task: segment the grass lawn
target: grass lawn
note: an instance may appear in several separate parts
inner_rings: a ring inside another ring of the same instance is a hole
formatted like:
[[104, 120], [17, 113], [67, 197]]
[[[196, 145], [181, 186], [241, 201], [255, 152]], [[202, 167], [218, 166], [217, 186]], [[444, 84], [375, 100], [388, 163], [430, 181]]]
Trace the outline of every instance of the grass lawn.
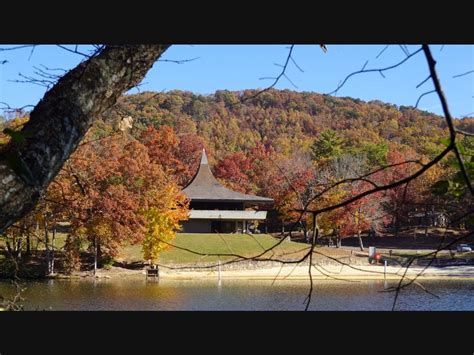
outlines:
[[[203, 254], [205, 255], [197, 255], [191, 252], [177, 248], [171, 248], [163, 252], [158, 259], [158, 263], [169, 264], [187, 264], [217, 262], [217, 260], [228, 261], [236, 258], [233, 256], [212, 256], [206, 254], [234, 254], [241, 255], [245, 257], [254, 257], [278, 243], [279, 239], [266, 234], [246, 235], [248, 234], [204, 234], [178, 233], [176, 238], [171, 244]], [[308, 252], [309, 245], [285, 240], [273, 250], [262, 255], [261, 258], [291, 260], [299, 259]], [[115, 259], [118, 261], [130, 263], [139, 262], [143, 262], [142, 248], [141, 244], [127, 246], [122, 248], [119, 254]], [[319, 254], [320, 253], [333, 257], [344, 257], [350, 254], [348, 250], [323, 247], [318, 246], [314, 255], [314, 260], [321, 259], [326, 259]], [[55, 240], [55, 249], [60, 251], [63, 247], [68, 233], [57, 232]], [[44, 250], [44, 244], [40, 242], [37, 246], [37, 250]], [[32, 239], [32, 250], [36, 250], [36, 239]], [[87, 243], [83, 243], [83, 251], [87, 247]]]
[[[261, 234], [257, 235], [237, 234], [197, 234], [179, 233], [171, 244], [205, 254], [217, 254], [215, 253], [227, 254], [231, 253], [250, 257], [255, 256], [261, 253], [266, 249], [276, 244], [279, 240], [269, 235]], [[180, 263], [211, 262], [219, 260], [219, 256], [205, 256], [197, 255], [187, 251], [176, 248], [171, 248], [160, 255], [159, 262], [165, 264]], [[266, 253], [263, 257], [294, 259], [300, 257], [308, 249], [308, 245], [289, 241], [285, 241], [271, 252]], [[132, 262], [143, 261], [141, 245], [134, 245], [123, 248], [118, 258], [128, 262]], [[233, 259], [235, 257], [227, 256], [220, 256], [222, 261]]]

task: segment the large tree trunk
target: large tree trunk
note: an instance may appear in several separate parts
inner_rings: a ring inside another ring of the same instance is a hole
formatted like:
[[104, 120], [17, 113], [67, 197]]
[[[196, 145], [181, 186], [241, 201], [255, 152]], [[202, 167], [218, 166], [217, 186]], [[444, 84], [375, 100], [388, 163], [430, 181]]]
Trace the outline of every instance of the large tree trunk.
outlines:
[[154, 63], [168, 47], [168, 45], [129, 45], [125, 46], [108, 46], [96, 55], [83, 62], [63, 76], [45, 95], [30, 114], [30, 119], [22, 130], [23, 140], [13, 140], [0, 154], [0, 233], [31, 210], [69, 157], [75, 150], [94, 120], [103, 112], [114, 104], [121, 94], [139, 83]]

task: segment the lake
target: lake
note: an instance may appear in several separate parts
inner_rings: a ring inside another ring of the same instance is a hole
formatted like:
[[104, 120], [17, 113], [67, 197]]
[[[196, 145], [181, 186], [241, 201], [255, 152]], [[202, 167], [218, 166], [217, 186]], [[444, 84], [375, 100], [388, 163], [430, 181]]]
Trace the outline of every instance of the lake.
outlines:
[[[31, 281], [21, 284], [26, 288], [23, 294], [25, 310], [217, 310], [242, 310], [246, 311], [273, 310], [304, 310], [304, 301], [308, 293], [309, 281], [277, 281], [273, 286], [271, 281], [258, 281], [222, 280], [220, 285], [214, 280], [171, 280], [147, 281], [142, 278], [128, 278], [116, 280], [102, 279], [94, 281], [86, 280], [57, 280]], [[354, 282], [317, 280], [314, 284], [314, 291], [310, 310], [374, 310], [378, 311], [391, 310], [395, 292], [380, 292], [384, 290], [384, 281], [368, 281]], [[401, 292], [397, 302], [396, 310], [474, 310], [474, 281], [456, 281], [425, 281], [421, 283], [440, 298], [433, 297], [417, 286], [411, 286]], [[3, 280], [0, 284], [0, 295], [11, 295], [13, 286], [8, 282]], [[396, 284], [392, 282], [389, 286]]]

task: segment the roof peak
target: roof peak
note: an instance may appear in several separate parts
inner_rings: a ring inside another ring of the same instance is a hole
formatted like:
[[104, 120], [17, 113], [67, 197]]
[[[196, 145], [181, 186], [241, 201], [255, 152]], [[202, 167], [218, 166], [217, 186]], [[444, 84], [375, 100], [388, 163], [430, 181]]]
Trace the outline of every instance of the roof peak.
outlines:
[[218, 180], [213, 175], [209, 165], [207, 155], [205, 149], [203, 149], [200, 164], [193, 178], [183, 190], [184, 193], [192, 200], [220, 201], [261, 203], [274, 201], [271, 199], [258, 196], [245, 194], [235, 191], [229, 189], [220, 184]]
[[205, 150], [203, 147], [202, 153], [200, 165], [208, 165], [208, 158]]

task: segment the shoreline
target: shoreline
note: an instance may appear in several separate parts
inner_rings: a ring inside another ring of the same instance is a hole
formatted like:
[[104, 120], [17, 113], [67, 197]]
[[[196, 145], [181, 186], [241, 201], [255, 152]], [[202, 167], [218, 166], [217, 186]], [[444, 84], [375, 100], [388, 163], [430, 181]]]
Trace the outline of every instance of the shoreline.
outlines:
[[[318, 269], [313, 268], [311, 275], [314, 280], [332, 280], [336, 281], [353, 280], [400, 280], [403, 276], [406, 268], [392, 267], [387, 267], [387, 272], [384, 278], [384, 266], [370, 266], [366, 267], [356, 266], [358, 271], [348, 266], [325, 266]], [[267, 280], [310, 280], [309, 271], [308, 266], [284, 266], [283, 268], [277, 267], [263, 269], [249, 270], [229, 270], [221, 271], [221, 279], [243, 279], [250, 280], [254, 279]], [[412, 278], [423, 272], [418, 279], [450, 279], [457, 278], [470, 279], [474, 280], [474, 267], [468, 267], [468, 269], [457, 267], [449, 267], [450, 270], [435, 268], [428, 268], [424, 273], [422, 268], [410, 268], [405, 276], [407, 278]], [[218, 272], [214, 271], [209, 272], [195, 271], [180, 271], [182, 272], [163, 273], [162, 277], [172, 279], [200, 278], [215, 279], [219, 278]]]
[[[192, 270], [160, 269], [160, 275], [159, 280], [195, 280], [199, 279], [212, 280], [266, 280], [282, 281], [287, 280], [299, 280], [310, 281], [308, 265], [302, 265], [294, 266], [286, 265], [282, 267], [272, 267], [248, 269], [221, 270], [219, 274], [218, 270]], [[324, 265], [311, 270], [313, 280], [350, 281], [368, 281], [373, 280], [386, 281], [401, 280], [407, 268], [388, 266], [384, 277], [384, 266], [376, 265], [363, 266], [359, 265], [351, 266]], [[448, 266], [443, 268], [431, 267], [425, 269], [421, 267], [410, 267], [404, 276], [407, 281], [416, 277], [416, 280], [474, 280], [474, 266]], [[144, 269], [134, 270], [115, 267], [109, 270], [99, 270], [95, 276], [88, 272], [79, 272], [72, 275], [56, 274], [46, 279], [78, 280], [90, 280], [103, 279], [115, 281], [126, 278], [140, 278], [146, 281], [146, 274]]]

